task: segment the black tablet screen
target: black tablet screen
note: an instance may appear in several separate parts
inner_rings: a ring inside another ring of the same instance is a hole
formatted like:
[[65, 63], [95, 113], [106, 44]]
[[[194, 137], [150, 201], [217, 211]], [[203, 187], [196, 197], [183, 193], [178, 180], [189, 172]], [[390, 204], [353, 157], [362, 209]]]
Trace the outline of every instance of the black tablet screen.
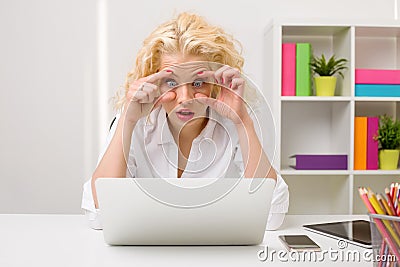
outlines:
[[362, 220], [357, 220], [353, 221], [349, 221], [329, 223], [317, 224], [308, 225], [304, 225], [304, 227], [319, 232], [324, 233], [341, 238], [360, 243], [366, 245], [371, 245], [371, 239], [370, 222]]

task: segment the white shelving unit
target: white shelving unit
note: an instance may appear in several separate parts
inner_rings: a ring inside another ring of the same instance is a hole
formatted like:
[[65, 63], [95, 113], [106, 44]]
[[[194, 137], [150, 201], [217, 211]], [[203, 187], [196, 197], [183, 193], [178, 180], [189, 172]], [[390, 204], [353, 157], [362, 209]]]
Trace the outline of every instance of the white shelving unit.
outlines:
[[[274, 162], [290, 188], [290, 214], [357, 214], [367, 212], [357, 192], [358, 186], [368, 186], [377, 192], [384, 192], [384, 188], [394, 181], [400, 181], [400, 170], [388, 171], [379, 170], [369, 171], [359, 171], [353, 169], [354, 147], [354, 116], [374, 116], [386, 114], [400, 118], [400, 98], [378, 97], [354, 97], [355, 68], [400, 69], [400, 24], [393, 22], [361, 23], [338, 23], [330, 21], [309, 21], [273, 20], [266, 29], [264, 36], [264, 55], [265, 71], [263, 89], [274, 115], [276, 128], [276, 150]], [[334, 54], [338, 57], [344, 57], [349, 60], [348, 69], [344, 74], [344, 79], [339, 78], [334, 98], [313, 96], [307, 97], [281, 96], [281, 46], [287, 42], [306, 42], [311, 43], [314, 54], [319, 55], [323, 53], [329, 57]], [[288, 167], [294, 163], [289, 157], [293, 155], [302, 154], [348, 154], [348, 170], [300, 171]]]

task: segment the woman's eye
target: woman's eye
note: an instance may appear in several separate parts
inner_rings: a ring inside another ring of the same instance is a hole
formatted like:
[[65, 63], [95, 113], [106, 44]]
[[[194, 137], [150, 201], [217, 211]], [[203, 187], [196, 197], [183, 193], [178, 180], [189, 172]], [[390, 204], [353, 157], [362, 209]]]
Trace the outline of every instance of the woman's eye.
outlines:
[[200, 80], [195, 80], [192, 84], [194, 87], [199, 88], [203, 85], [204, 81]]
[[172, 88], [177, 86], [177, 82], [174, 80], [167, 80], [166, 83], [168, 87]]

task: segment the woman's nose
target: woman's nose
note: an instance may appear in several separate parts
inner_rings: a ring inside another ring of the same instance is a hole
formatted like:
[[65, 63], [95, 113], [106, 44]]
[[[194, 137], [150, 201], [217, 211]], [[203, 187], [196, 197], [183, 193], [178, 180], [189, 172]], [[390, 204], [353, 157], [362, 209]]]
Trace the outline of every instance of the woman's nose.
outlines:
[[186, 83], [178, 87], [175, 92], [176, 92], [177, 100], [179, 104], [184, 103], [193, 99], [194, 97], [190, 87], [190, 84]]

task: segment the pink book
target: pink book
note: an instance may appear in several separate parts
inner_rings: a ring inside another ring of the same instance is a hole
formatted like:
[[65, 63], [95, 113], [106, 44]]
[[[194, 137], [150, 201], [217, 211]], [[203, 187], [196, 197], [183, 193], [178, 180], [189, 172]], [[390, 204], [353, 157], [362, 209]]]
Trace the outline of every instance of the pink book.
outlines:
[[282, 96], [295, 96], [296, 94], [296, 43], [283, 43], [282, 46]]
[[379, 125], [379, 118], [377, 117], [368, 117], [367, 120], [367, 162], [366, 169], [369, 170], [377, 170], [378, 168], [378, 141], [374, 140], [374, 136], [378, 135], [377, 134], [378, 129]]
[[355, 72], [355, 83], [358, 84], [400, 84], [400, 70], [394, 70], [372, 69], [356, 69]]

